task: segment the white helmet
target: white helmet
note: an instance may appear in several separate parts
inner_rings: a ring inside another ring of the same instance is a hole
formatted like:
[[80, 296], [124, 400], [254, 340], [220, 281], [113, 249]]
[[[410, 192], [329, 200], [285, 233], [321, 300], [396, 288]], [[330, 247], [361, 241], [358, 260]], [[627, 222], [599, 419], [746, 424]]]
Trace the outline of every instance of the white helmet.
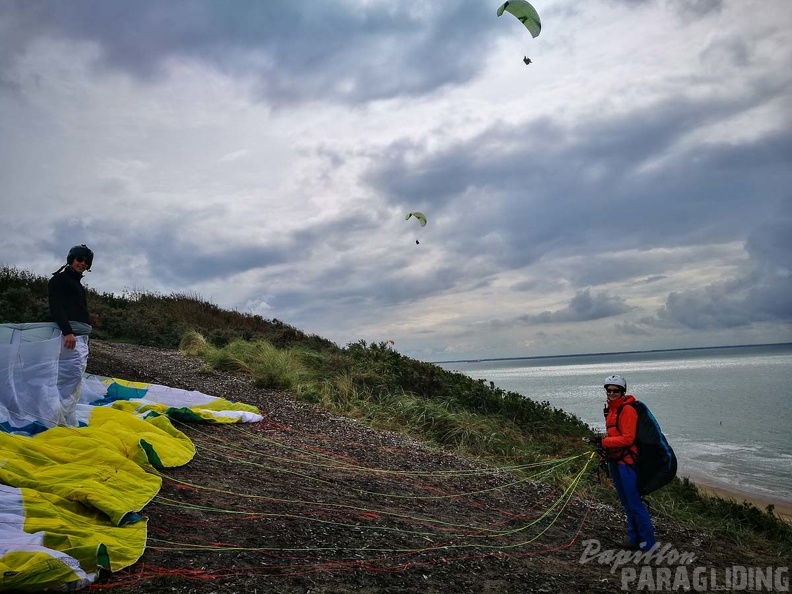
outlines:
[[626, 391], [627, 387], [626, 379], [622, 376], [618, 375], [611, 375], [606, 378], [604, 383], [604, 387], [607, 387], [609, 385], [616, 385], [622, 387], [623, 390]]

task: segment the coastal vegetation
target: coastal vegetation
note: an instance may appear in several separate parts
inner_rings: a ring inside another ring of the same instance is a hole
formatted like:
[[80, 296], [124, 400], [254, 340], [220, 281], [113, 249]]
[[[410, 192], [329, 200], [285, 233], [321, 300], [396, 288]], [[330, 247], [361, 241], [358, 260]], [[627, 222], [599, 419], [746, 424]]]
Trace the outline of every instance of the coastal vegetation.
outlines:
[[[183, 351], [191, 356], [200, 357], [207, 371], [231, 371], [248, 373], [258, 386], [285, 391], [336, 414], [352, 417], [374, 428], [402, 433], [440, 448], [503, 467], [585, 453], [587, 446], [579, 439], [593, 432], [578, 418], [526, 395], [502, 390], [493, 384], [401, 355], [389, 343], [368, 343], [362, 340], [341, 347], [326, 339], [306, 333], [279, 320], [222, 309], [194, 294], [160, 295], [137, 290], [118, 295], [88, 290], [95, 339]], [[673, 525], [709, 531], [726, 540], [773, 550], [780, 556], [792, 555], [792, 527], [777, 515], [771, 505], [763, 510], [749, 503], [703, 495], [689, 479], [678, 479], [648, 498], [652, 514]], [[38, 322], [49, 319], [47, 303], [47, 279], [9, 266], [0, 268], [0, 323]], [[593, 463], [590, 489], [597, 499], [616, 505], [615, 493], [604, 483], [597, 483]], [[542, 480], [561, 482], [571, 479], [560, 470]]]

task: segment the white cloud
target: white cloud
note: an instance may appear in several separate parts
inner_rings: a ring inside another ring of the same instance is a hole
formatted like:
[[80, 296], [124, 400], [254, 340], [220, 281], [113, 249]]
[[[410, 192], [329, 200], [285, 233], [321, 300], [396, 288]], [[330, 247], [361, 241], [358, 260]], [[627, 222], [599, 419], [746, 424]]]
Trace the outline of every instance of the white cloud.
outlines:
[[222, 163], [226, 162], [230, 162], [238, 160], [248, 156], [249, 152], [247, 149], [240, 150], [224, 154], [218, 161]]

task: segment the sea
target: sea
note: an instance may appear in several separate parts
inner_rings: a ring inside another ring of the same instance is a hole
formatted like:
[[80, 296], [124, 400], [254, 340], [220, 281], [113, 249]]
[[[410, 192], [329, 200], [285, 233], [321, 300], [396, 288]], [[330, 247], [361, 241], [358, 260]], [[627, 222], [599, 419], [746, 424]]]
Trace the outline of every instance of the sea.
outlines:
[[597, 431], [604, 432], [604, 379], [611, 374], [624, 375], [628, 384], [628, 392], [648, 405], [678, 457], [680, 477], [688, 477], [695, 482], [776, 503], [792, 504], [792, 343], [784, 344], [724, 347], [638, 352], [448, 362], [436, 363], [442, 368], [492, 382], [497, 386], [552, 405], [578, 417]]

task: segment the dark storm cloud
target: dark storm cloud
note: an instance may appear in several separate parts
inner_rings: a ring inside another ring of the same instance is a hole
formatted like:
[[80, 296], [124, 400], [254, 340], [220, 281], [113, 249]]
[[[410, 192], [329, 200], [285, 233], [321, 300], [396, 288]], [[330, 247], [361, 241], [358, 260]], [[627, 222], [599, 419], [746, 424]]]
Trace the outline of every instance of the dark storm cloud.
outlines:
[[792, 195], [783, 208], [787, 212], [787, 216], [774, 221], [759, 228], [750, 235], [746, 243], [746, 250], [758, 269], [769, 275], [789, 273], [792, 266], [792, 215], [789, 211], [792, 210]]
[[752, 56], [747, 43], [742, 38], [731, 36], [714, 38], [701, 52], [699, 56], [701, 63], [714, 69], [721, 68], [744, 68], [749, 65]]
[[321, 320], [333, 315], [337, 311], [344, 311], [350, 308], [358, 310], [358, 315], [365, 316], [365, 311], [381, 312], [383, 308], [413, 302], [419, 302], [422, 298], [440, 293], [457, 285], [460, 273], [452, 267], [429, 271], [424, 275], [413, 277], [402, 276], [393, 270], [391, 264], [384, 263], [388, 269], [379, 271], [375, 280], [360, 270], [355, 270], [340, 266], [327, 269], [320, 276], [311, 278], [311, 289], [279, 290], [269, 303], [275, 308], [306, 320], [310, 319]]
[[[52, 240], [45, 235], [35, 239], [41, 250], [53, 256], [53, 262], [66, 263], [66, 255], [72, 246], [86, 244], [94, 253], [93, 268], [105, 265], [107, 261], [102, 262], [103, 256], [100, 249], [103, 245], [97, 243], [97, 234], [92, 224], [70, 218], [63, 221], [56, 221], [52, 226], [53, 235]], [[30, 232], [19, 228], [17, 232], [21, 234]]]
[[497, 328], [512, 327], [522, 325], [558, 324], [563, 323], [592, 321], [615, 316], [631, 311], [633, 308], [627, 304], [623, 298], [603, 292], [592, 295], [589, 288], [579, 292], [571, 299], [566, 307], [553, 311], [545, 311], [538, 314], [528, 314], [508, 320], [497, 320], [490, 322], [492, 327]]
[[667, 278], [667, 276], [663, 275], [655, 275], [637, 282], [640, 284], [649, 284], [663, 280]]
[[743, 327], [758, 322], [792, 322], [792, 222], [791, 218], [766, 224], [756, 229], [746, 242], [746, 249], [751, 260], [749, 268], [740, 275], [724, 283], [710, 285], [702, 290], [675, 292], [670, 294], [664, 307], [658, 311], [656, 317], [643, 320], [644, 324], [662, 327], [681, 327], [699, 330]]
[[189, 232], [206, 214], [185, 211], [176, 216], [159, 216], [146, 221], [145, 225], [108, 218], [75, 223], [72, 219], [53, 223], [56, 238], [51, 244], [53, 250], [58, 251], [75, 243], [86, 243], [96, 252], [95, 264], [107, 271], [115, 267], [128, 265], [130, 260], [138, 260], [150, 268], [153, 275], [164, 282], [183, 285], [216, 279], [223, 279], [235, 274], [251, 270], [262, 269], [303, 258], [308, 247], [296, 242], [293, 237], [285, 236], [267, 245], [254, 245], [242, 242], [221, 242]]
[[[205, 240], [190, 235], [175, 237], [172, 229], [190, 229], [191, 221], [203, 218], [205, 213], [183, 213], [177, 218], [159, 219], [154, 230], [148, 230], [143, 241], [152, 260], [168, 253], [161, 276], [190, 283], [216, 279], [223, 279], [235, 274], [256, 270], [265, 270], [275, 265], [290, 264], [298, 268], [301, 262], [310, 261], [314, 256], [336, 253], [339, 257], [358, 248], [358, 238], [370, 236], [374, 221], [365, 214], [343, 214], [320, 223], [311, 223], [304, 227], [271, 234], [264, 245], [240, 238], [237, 242]], [[356, 272], [347, 265], [340, 265], [335, 270], [331, 265], [316, 277], [311, 277], [321, 286], [326, 288], [339, 283], [344, 284], [344, 275]], [[385, 272], [387, 263], [383, 263], [381, 270]], [[218, 224], [222, 226], [222, 220], [218, 219]]]
[[[434, 229], [464, 257], [493, 251], [483, 248], [489, 242], [498, 241], [496, 268], [525, 265], [548, 253], [599, 253], [611, 251], [721, 242], [744, 236], [745, 229], [762, 223], [774, 205], [785, 199], [786, 188], [792, 187], [792, 131], [787, 127], [759, 140], [742, 143], [716, 141], [684, 151], [673, 148], [700, 128], [723, 125], [738, 114], [773, 100], [785, 91], [781, 85], [773, 91], [735, 101], [675, 100], [626, 114], [605, 117], [571, 129], [542, 120], [511, 127], [499, 123], [477, 137], [439, 152], [425, 152], [420, 145], [395, 144], [365, 179], [393, 204], [403, 205], [420, 196], [427, 216], [448, 219], [444, 229]], [[643, 275], [662, 274], [662, 266], [643, 271]], [[581, 273], [581, 284], [594, 280]], [[629, 272], [641, 274], [635, 267]]]
[[545, 324], [590, 321], [619, 315], [632, 309], [621, 297], [609, 295], [605, 292], [599, 293], [592, 296], [590, 290], [586, 289], [577, 293], [570, 301], [567, 307], [556, 311], [546, 311], [536, 315], [521, 316], [518, 321], [530, 324]]
[[[301, 271], [305, 264], [319, 258], [328, 262], [319, 270], [306, 273], [310, 288], [280, 290], [268, 302], [282, 311], [301, 311], [300, 316], [315, 312], [319, 318], [331, 300], [335, 306], [374, 303], [379, 307], [407, 302], [442, 292], [458, 284], [466, 274], [464, 267], [452, 262], [408, 273], [404, 271], [421, 253], [411, 238], [404, 238], [404, 244], [376, 263], [375, 270], [364, 259], [357, 267], [355, 254], [367, 245], [377, 228], [376, 213], [342, 214], [324, 222], [270, 235], [266, 243], [246, 241], [243, 237], [235, 241], [213, 239], [189, 231], [204, 222], [206, 211], [182, 209], [178, 214], [160, 215], [146, 221], [144, 226], [130, 222], [109, 219], [79, 222], [69, 219], [55, 223], [56, 239], [46, 245], [59, 262], [73, 243], [87, 242], [97, 254], [96, 263], [106, 271], [130, 260], [140, 260], [160, 282], [181, 286], [226, 279], [241, 273], [259, 271], [281, 287], [302, 285]], [[211, 210], [219, 226], [223, 226], [224, 215], [221, 208]], [[286, 264], [292, 271], [284, 273], [272, 269]], [[130, 279], [128, 285], [136, 285], [139, 281]]]
[[[661, 256], [651, 258], [644, 254], [637, 254], [633, 257], [625, 256], [616, 257], [605, 254], [595, 259], [589, 259], [578, 268], [572, 272], [571, 280], [575, 286], [588, 286], [628, 281], [632, 279], [639, 278], [653, 272], [662, 271], [665, 265]], [[611, 230], [603, 230], [603, 235], [607, 236]]]
[[405, 95], [422, 94], [444, 86], [464, 82], [473, 77], [486, 59], [485, 47], [494, 42], [497, 22], [490, 7], [473, 0], [462, 0], [451, 3], [394, 3], [356, 6], [329, 2], [300, 3], [283, 0], [236, 0], [232, 3], [209, 0], [134, 0], [73, 0], [69, 2], [49, 2], [42, 0], [13, 0], [0, 3], [0, 30], [15, 33], [0, 42], [6, 62], [0, 62], [0, 72], [9, 66], [12, 55], [22, 53], [31, 42], [46, 35], [98, 43], [102, 64], [145, 78], [159, 75], [171, 57], [203, 61], [225, 72], [249, 75], [258, 81], [257, 92], [268, 100], [281, 105], [315, 99], [354, 102]]
[[182, 240], [174, 236], [171, 231], [164, 231], [148, 237], [143, 251], [160, 279], [170, 282], [183, 283], [194, 283], [214, 279], [227, 278], [235, 274], [255, 269], [263, 269], [294, 260], [297, 254], [286, 246], [264, 246], [217, 244], [203, 244]]

